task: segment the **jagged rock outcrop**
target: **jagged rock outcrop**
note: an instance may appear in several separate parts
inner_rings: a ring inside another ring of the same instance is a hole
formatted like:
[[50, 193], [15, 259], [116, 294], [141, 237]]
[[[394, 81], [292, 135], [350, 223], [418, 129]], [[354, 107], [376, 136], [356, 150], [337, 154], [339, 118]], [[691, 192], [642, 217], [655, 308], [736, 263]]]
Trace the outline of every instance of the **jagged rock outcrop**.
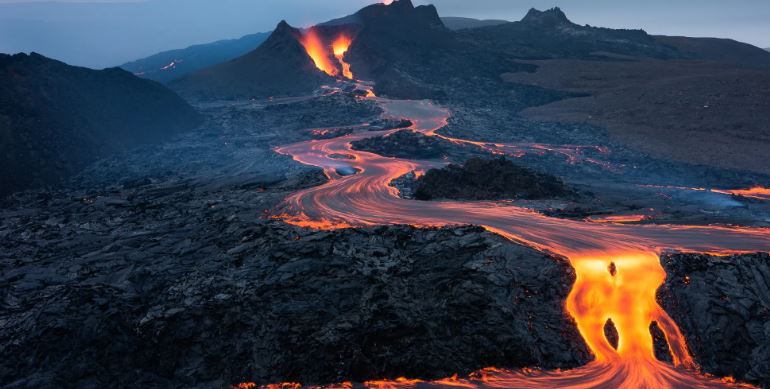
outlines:
[[362, 139], [351, 143], [354, 150], [361, 150], [370, 152], [384, 156], [400, 158], [433, 159], [443, 157], [456, 151], [459, 147], [444, 139], [437, 137], [429, 136], [410, 130], [400, 130], [388, 135]]
[[501, 199], [540, 199], [566, 196], [572, 194], [562, 181], [552, 175], [536, 172], [528, 168], [519, 166], [504, 157], [489, 159], [475, 157], [468, 160], [461, 166], [453, 164], [441, 169], [432, 169], [417, 180], [417, 186], [414, 194], [415, 198], [420, 200], [443, 199], [492, 200]]
[[689, 349], [704, 372], [720, 376], [731, 376], [739, 380], [757, 383], [765, 387], [770, 387], [770, 256], [766, 253], [725, 256], [724, 257], [694, 254], [674, 254], [664, 255], [661, 260], [667, 274], [666, 282], [658, 292], [658, 301], [677, 323], [687, 339]]
[[565, 13], [558, 7], [554, 7], [545, 11], [541, 11], [533, 8], [532, 7], [521, 21], [521, 22], [533, 26], [537, 25], [548, 28], [552, 28], [560, 26], [568, 26], [573, 24], [567, 17]]
[[99, 71], [73, 66], [33, 53], [32, 54], [0, 55], [0, 182], [0, 196], [29, 188], [57, 185], [99, 158], [140, 145], [159, 142], [175, 134], [195, 128], [203, 120], [194, 110], [175, 94], [156, 82], [141, 79], [121, 69], [113, 68]]
[[301, 32], [282, 21], [278, 25], [268, 39], [252, 52], [230, 61], [201, 71], [171, 83], [171, 87], [187, 98], [208, 100], [217, 99], [235, 99], [277, 96], [287, 96], [308, 94], [326, 82], [330, 82], [331, 78], [318, 69], [300, 42]]

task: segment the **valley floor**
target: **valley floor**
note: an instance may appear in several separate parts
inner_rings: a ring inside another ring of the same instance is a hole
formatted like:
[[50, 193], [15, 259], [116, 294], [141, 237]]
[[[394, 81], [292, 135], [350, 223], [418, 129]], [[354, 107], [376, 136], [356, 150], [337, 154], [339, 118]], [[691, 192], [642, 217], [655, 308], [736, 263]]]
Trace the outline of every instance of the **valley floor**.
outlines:
[[[246, 381], [265, 383], [282, 381], [335, 382], [404, 376], [440, 378], [489, 366], [567, 368], [585, 364], [591, 358], [572, 320], [562, 308], [574, 280], [574, 271], [564, 259], [543, 254], [473, 227], [422, 230], [403, 226], [326, 232], [289, 226], [272, 219], [288, 194], [326, 182], [322, 172], [274, 152], [273, 147], [299, 141], [364, 131], [382, 113], [377, 105], [346, 92], [334, 92], [300, 99], [208, 103], [197, 107], [209, 118], [206, 126], [163, 145], [144, 148], [96, 163], [62, 190], [21, 192], [5, 199], [0, 210], [0, 301], [0, 381], [8, 387], [75, 385], [85, 387], [127, 384], [219, 387]], [[475, 146], [450, 142], [435, 162], [437, 166], [475, 156], [490, 157], [482, 142], [519, 144], [509, 157], [520, 165], [556, 175], [580, 194], [576, 197], [513, 202], [553, 216], [602, 222], [770, 225], [770, 201], [695, 188], [734, 188], [770, 184], [764, 171], [694, 165], [680, 159], [668, 160], [628, 148], [611, 133], [592, 125], [532, 121], [508, 112], [453, 105], [448, 125], [437, 132], [443, 137], [479, 140]]]

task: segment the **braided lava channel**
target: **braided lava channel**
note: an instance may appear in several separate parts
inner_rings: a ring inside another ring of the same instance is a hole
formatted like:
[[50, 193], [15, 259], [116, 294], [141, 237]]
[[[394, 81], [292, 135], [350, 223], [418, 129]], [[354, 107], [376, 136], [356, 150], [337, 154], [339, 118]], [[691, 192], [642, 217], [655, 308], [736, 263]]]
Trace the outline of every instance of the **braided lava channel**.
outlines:
[[[508, 388], [557, 387], [586, 388], [747, 387], [699, 374], [678, 327], [656, 301], [656, 292], [666, 276], [658, 258], [665, 251], [728, 253], [770, 251], [770, 231], [766, 229], [737, 227], [660, 225], [628, 225], [613, 223], [594, 223], [553, 218], [503, 202], [418, 201], [402, 199], [389, 183], [395, 178], [414, 170], [421, 171], [440, 166], [440, 163], [390, 158], [351, 149], [351, 141], [387, 134], [390, 130], [352, 134], [332, 139], [306, 141], [277, 148], [277, 152], [291, 156], [301, 163], [323, 168], [330, 180], [323, 185], [298, 192], [287, 198], [278, 217], [295, 225], [326, 229], [359, 226], [402, 224], [427, 227], [466, 224], [479, 225], [513, 241], [569, 258], [578, 276], [566, 303], [566, 309], [575, 320], [579, 330], [594, 356], [594, 360], [581, 368], [564, 371], [514, 371], [491, 369], [482, 371], [467, 379], [454, 378], [431, 382], [409, 380], [375, 381], [363, 384], [370, 387], [504, 387]], [[430, 135], [446, 124], [450, 111], [427, 101], [409, 101], [374, 98], [389, 117], [408, 117], [414, 124], [412, 129]], [[653, 341], [649, 328], [652, 321], [657, 322], [665, 334], [674, 358], [674, 365], [658, 361], [654, 356]], [[608, 319], [612, 320], [620, 337], [617, 351], [606, 339], [603, 328]], [[342, 176], [336, 172], [340, 167], [354, 167], [358, 174]], [[504, 150], [516, 149], [516, 145], [486, 145]], [[333, 158], [341, 154], [348, 155], [350, 159]]]

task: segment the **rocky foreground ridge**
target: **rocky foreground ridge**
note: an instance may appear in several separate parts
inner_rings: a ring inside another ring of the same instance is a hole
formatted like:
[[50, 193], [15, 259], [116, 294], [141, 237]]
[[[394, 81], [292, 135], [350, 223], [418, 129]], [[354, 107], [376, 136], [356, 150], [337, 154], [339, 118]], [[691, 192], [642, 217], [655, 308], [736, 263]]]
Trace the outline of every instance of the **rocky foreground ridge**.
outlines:
[[294, 189], [317, 184], [321, 178], [311, 173], [298, 179], [217, 190], [140, 182], [117, 191], [53, 196], [18, 195], [2, 211], [0, 222], [0, 379], [7, 387], [56, 386], [100, 387], [145, 386], [219, 387], [245, 381], [264, 383], [287, 381], [319, 383], [403, 376], [437, 378], [489, 366], [567, 368], [584, 364], [590, 357], [573, 322], [562, 308], [576, 276], [567, 261], [515, 244], [478, 228], [420, 229], [402, 226], [332, 231], [311, 231], [264, 219], [263, 214]]

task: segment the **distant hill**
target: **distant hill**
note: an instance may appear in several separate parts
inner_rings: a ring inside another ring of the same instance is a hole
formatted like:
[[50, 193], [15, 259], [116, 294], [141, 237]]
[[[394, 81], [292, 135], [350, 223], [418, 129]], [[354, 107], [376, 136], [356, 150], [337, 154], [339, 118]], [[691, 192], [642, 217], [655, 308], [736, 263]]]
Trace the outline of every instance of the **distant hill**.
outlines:
[[187, 98], [208, 100], [215, 99], [232, 99], [277, 96], [286, 96], [309, 93], [330, 79], [326, 74], [318, 70], [300, 42], [301, 32], [282, 20], [266, 41], [253, 51], [235, 59], [197, 72], [170, 83], [171, 87]]
[[770, 53], [763, 49], [753, 46], [749, 44], [729, 39], [711, 38], [698, 38], [675, 36], [655, 36], [654, 39], [661, 43], [675, 48], [681, 52], [684, 56], [690, 59], [706, 60], [756, 67], [770, 67]]
[[32, 53], [33, 54], [0, 55], [0, 176], [2, 180], [0, 195], [4, 196], [22, 189], [57, 185], [98, 158], [139, 145], [161, 141], [174, 134], [194, 128], [201, 122], [200, 116], [178, 96], [156, 82], [141, 79], [122, 69], [112, 68], [99, 71], [72, 66]]
[[258, 33], [247, 35], [239, 39], [223, 40], [211, 43], [195, 45], [182, 49], [167, 51], [121, 65], [120, 67], [141, 77], [165, 83], [196, 72], [205, 68], [225, 62], [241, 56], [255, 49], [269, 37], [270, 33]]
[[456, 30], [476, 28], [482, 27], [493, 26], [508, 23], [508, 21], [504, 20], [498, 20], [494, 19], [482, 20], [472, 18], [460, 17], [440, 17], [444, 25], [451, 30]]
[[542, 59], [553, 58], [624, 57], [675, 58], [679, 56], [677, 50], [660, 42], [642, 30], [613, 29], [578, 25], [570, 21], [560, 8], [555, 8], [544, 11], [531, 9], [521, 21], [457, 31], [464, 38], [485, 46], [490, 50], [500, 51], [512, 54], [520, 58]]

